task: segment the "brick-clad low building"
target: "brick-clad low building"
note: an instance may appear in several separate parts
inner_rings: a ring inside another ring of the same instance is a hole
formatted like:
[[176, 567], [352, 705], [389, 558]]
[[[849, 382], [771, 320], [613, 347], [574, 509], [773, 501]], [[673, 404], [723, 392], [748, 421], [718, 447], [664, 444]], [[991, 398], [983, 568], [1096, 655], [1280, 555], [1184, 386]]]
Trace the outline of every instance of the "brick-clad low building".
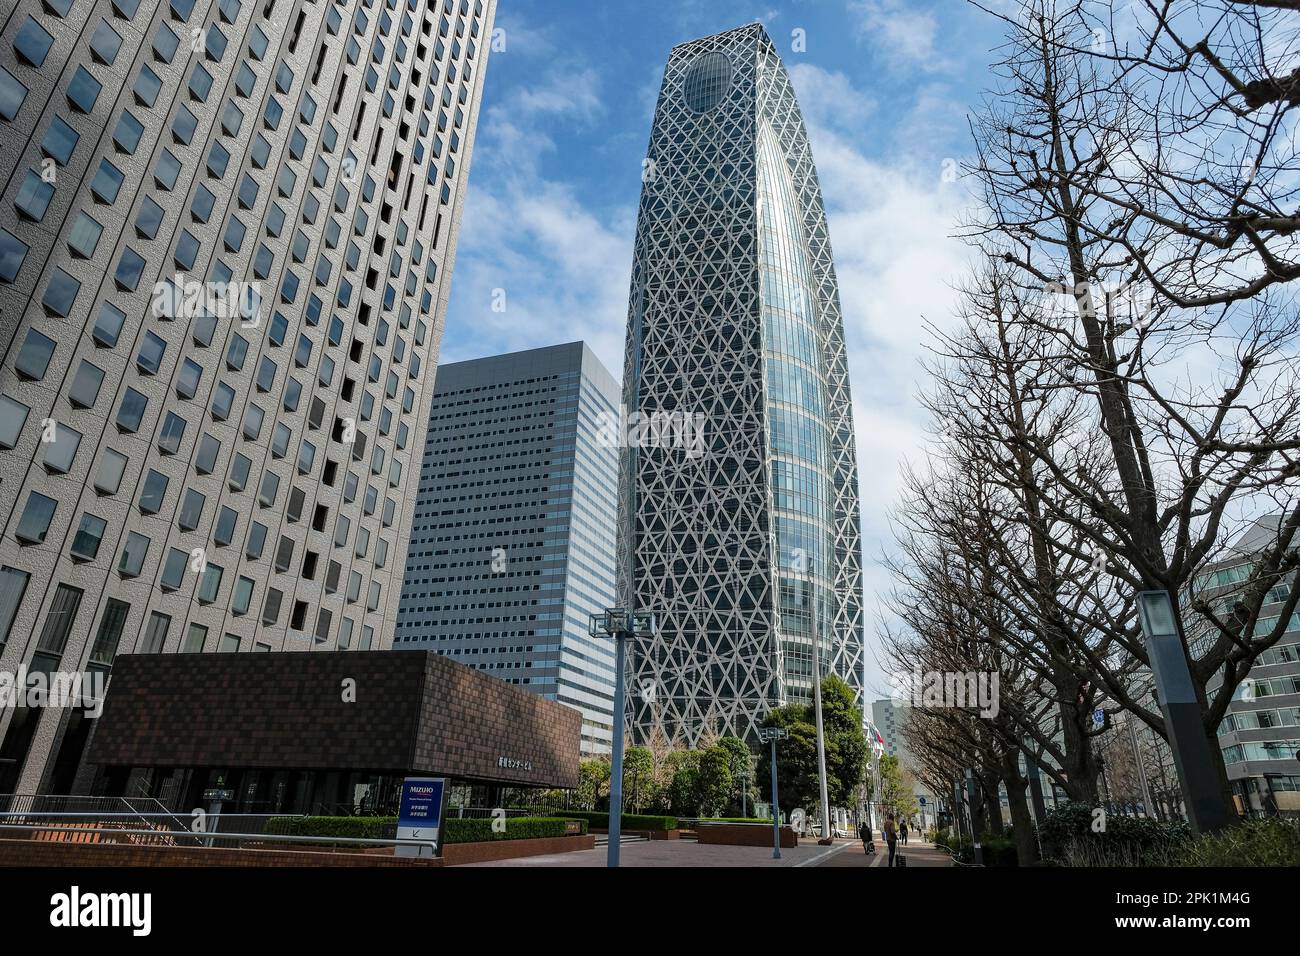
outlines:
[[470, 802], [493, 801], [500, 787], [569, 788], [577, 786], [582, 716], [576, 709], [531, 694], [429, 651], [125, 655], [116, 661], [103, 712], [92, 735], [87, 760], [96, 769], [94, 792], [110, 795], [150, 793], [177, 809], [201, 806], [205, 789], [228, 789], [235, 793], [233, 810], [243, 812], [344, 812], [357, 808], [392, 809], [403, 776], [446, 776], [459, 786], [479, 789]]

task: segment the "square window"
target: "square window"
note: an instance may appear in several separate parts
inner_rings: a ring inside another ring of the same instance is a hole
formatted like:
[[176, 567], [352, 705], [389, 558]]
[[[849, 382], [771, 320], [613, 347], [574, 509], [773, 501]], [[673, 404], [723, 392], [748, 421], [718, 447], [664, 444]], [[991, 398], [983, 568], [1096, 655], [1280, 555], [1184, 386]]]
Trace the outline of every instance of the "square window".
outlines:
[[178, 519], [178, 526], [185, 531], [192, 531], [198, 527], [202, 519], [202, 514], [206, 501], [205, 496], [193, 489], [187, 489], [184, 496], [180, 513]]
[[239, 134], [245, 116], [233, 100], [228, 100], [225, 105], [221, 119], [223, 134], [234, 137]]
[[178, 374], [176, 388], [177, 394], [183, 398], [193, 398], [196, 393], [202, 377], [202, 366], [187, 357], [183, 362]]
[[256, 84], [256, 75], [246, 61], [241, 66], [236, 77], [236, 89], [239, 95], [246, 98], [250, 96], [254, 89]]
[[139, 510], [145, 514], [156, 514], [162, 509], [166, 492], [169, 482], [168, 478], [155, 470], [150, 469], [146, 475], [139, 498]]
[[166, 342], [153, 332], [146, 332], [142, 345], [136, 359], [136, 365], [143, 374], [154, 375], [160, 370], [161, 364], [166, 351]]
[[95, 59], [106, 65], [112, 65], [115, 60], [122, 43], [121, 37], [110, 27], [106, 21], [101, 20], [90, 40], [90, 49]]
[[229, 152], [218, 142], [213, 142], [209, 152], [206, 166], [212, 177], [219, 179], [223, 177], [228, 167], [230, 156]]
[[100, 466], [94, 482], [94, 488], [99, 494], [110, 495], [115, 494], [119, 489], [128, 461], [126, 456], [110, 448], [106, 448], [101, 458]]
[[173, 189], [176, 183], [182, 167], [181, 162], [165, 147], [161, 152], [155, 167], [155, 181], [163, 189], [169, 191]]
[[20, 60], [33, 67], [38, 68], [42, 66], [53, 43], [53, 37], [39, 25], [35, 19], [29, 16], [15, 36], [13, 47]]
[[119, 561], [118, 570], [123, 577], [135, 577], [140, 575], [151, 542], [147, 537], [135, 532], [129, 532]]
[[49, 472], [64, 474], [70, 472], [82, 439], [82, 434], [60, 423], [54, 426], [54, 441], [44, 442], [45, 450], [43, 464]]
[[122, 431], [128, 433], [134, 433], [140, 428], [147, 405], [147, 398], [135, 389], [128, 387], [120, 405], [116, 420], [117, 427]]
[[231, 471], [228, 486], [235, 491], [242, 491], [246, 487], [251, 467], [251, 460], [243, 454], [236, 454], [232, 462]]
[[175, 141], [187, 146], [192, 140], [197, 130], [198, 122], [197, 118], [187, 107], [181, 106], [178, 111], [172, 125], [172, 134]]
[[215, 469], [221, 446], [219, 441], [210, 434], [205, 433], [200, 441], [195, 461], [195, 471], [201, 475], [211, 474]]
[[133, 249], [128, 246], [123, 251], [114, 274], [114, 280], [120, 289], [127, 291], [134, 291], [138, 286], [145, 267], [145, 259]]
[[134, 154], [142, 136], [144, 127], [142, 123], [129, 111], [123, 110], [113, 137], [114, 144], [123, 152], [127, 154]]
[[270, 507], [274, 505], [278, 493], [279, 477], [271, 472], [265, 472], [259, 490], [259, 494], [258, 499], [260, 504], [265, 507]]
[[154, 105], [161, 90], [162, 83], [160, 77], [146, 64], [142, 64], [141, 69], [133, 88], [133, 94], [136, 102], [143, 106], [150, 107]]
[[47, 286], [42, 302], [48, 314], [60, 317], [67, 317], [71, 312], [81, 285], [80, 281], [61, 269], [56, 268]]
[[177, 246], [173, 258], [176, 263], [183, 269], [187, 270], [192, 268], [196, 260], [201, 247], [200, 241], [187, 229], [183, 229], [177, 241]]
[[79, 139], [79, 134], [60, 118], [56, 116], [52, 122], [41, 145], [42, 152], [60, 165], [66, 166], [70, 160]]
[[0, 395], [0, 448], [9, 449], [16, 447], [30, 411], [29, 407], [7, 396]]
[[104, 371], [83, 358], [80, 363], [69, 390], [69, 399], [74, 407], [85, 408], [93, 407], [98, 397], [104, 378]]
[[254, 581], [241, 575], [237, 580], [232, 599], [232, 613], [237, 616], [241, 616], [247, 613], [250, 607], [254, 588]]
[[223, 505], [219, 510], [219, 514], [214, 532], [214, 541], [219, 545], [229, 545], [233, 539], [237, 526], [238, 514], [235, 510]]
[[158, 446], [164, 454], [173, 455], [179, 451], [187, 425], [185, 420], [173, 412], [167, 412], [158, 440]]
[[165, 591], [175, 591], [183, 585], [185, 572], [190, 556], [184, 551], [174, 548], [169, 548], [165, 557], [160, 577], [160, 587]]
[[236, 391], [230, 386], [224, 382], [218, 384], [213, 400], [212, 409], [212, 417], [218, 421], [223, 421], [228, 418], [232, 409]]
[[264, 421], [265, 413], [259, 406], [250, 403], [244, 417], [242, 428], [243, 435], [248, 439], [254, 441], [258, 439]]
[[93, 256], [103, 229], [100, 223], [84, 211], [79, 212], [68, 237], [68, 244], [71, 251], [80, 258], [89, 258]]
[[0, 281], [13, 282], [16, 278], [22, 266], [29, 248], [26, 244], [14, 236], [6, 229], [0, 228]]
[[93, 337], [97, 345], [108, 348], [112, 347], [116, 344], [125, 320], [125, 313], [105, 301], [101, 306], [92, 333]]
[[210, 92], [213, 82], [212, 74], [201, 64], [195, 64], [188, 86], [189, 91], [192, 99], [198, 102], [205, 102]]
[[0, 117], [7, 121], [11, 121], [15, 118], [23, 103], [28, 92], [28, 88], [6, 69], [0, 66]]
[[15, 360], [15, 367], [19, 374], [25, 378], [33, 380], [43, 379], [56, 345], [55, 341], [33, 328], [29, 328], [23, 344]]
[[215, 204], [215, 196], [207, 187], [200, 184], [196, 189], [196, 193], [191, 205], [191, 215], [194, 220], [200, 223], [206, 223], [212, 214]]
[[14, 200], [16, 209], [28, 219], [39, 222], [43, 219], [54, 192], [54, 185], [45, 181], [36, 171], [28, 170]]
[[30, 494], [14, 535], [21, 541], [27, 543], [39, 543], [44, 541], [57, 507], [57, 503], [54, 499], [34, 491]]
[[266, 526], [258, 522], [252, 522], [246, 548], [246, 556], [254, 560], [260, 558], [264, 550], [268, 530]]
[[105, 533], [107, 524], [105, 520], [88, 513], [83, 513], [70, 548], [71, 555], [75, 558], [88, 561], [94, 559], [97, 555]]
[[103, 159], [91, 183], [92, 192], [98, 201], [105, 204], [112, 204], [116, 199], [121, 186], [124, 180], [124, 174], [114, 165], [106, 159]]
[[259, 133], [255, 139], [250, 155], [254, 166], [260, 169], [265, 168], [269, 160], [270, 150], [270, 143]]
[[152, 45], [153, 52], [158, 60], [165, 63], [171, 63], [179, 46], [179, 37], [165, 24], [160, 24]]

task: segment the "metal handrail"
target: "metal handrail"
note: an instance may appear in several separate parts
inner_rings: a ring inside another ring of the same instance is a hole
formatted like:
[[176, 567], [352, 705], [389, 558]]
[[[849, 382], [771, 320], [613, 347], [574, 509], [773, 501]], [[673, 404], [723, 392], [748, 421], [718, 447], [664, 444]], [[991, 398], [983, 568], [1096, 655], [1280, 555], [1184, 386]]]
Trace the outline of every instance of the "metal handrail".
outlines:
[[[236, 840], [258, 842], [317, 843], [331, 845], [341, 844], [377, 846], [427, 846], [433, 849], [437, 846], [433, 841], [376, 838], [359, 838], [320, 836], [295, 836], [276, 834], [251, 834], [192, 831], [188, 830], [178, 831], [150, 830], [151, 835], [162, 836], [182, 837], [208, 840], [215, 839]], [[51, 825], [0, 823], [0, 831], [12, 829], [33, 830], [50, 830]], [[120, 828], [99, 828], [85, 827], [76, 829], [78, 833], [99, 833], [120, 835], [126, 831]]]

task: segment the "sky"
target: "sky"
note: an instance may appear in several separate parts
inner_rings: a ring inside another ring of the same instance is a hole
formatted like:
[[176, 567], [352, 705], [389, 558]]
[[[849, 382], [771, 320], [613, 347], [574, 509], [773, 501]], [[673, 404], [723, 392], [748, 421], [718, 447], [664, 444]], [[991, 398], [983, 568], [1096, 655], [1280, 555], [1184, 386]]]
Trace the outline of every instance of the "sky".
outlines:
[[761, 19], [791, 74], [809, 132], [825, 200], [841, 295], [854, 401], [863, 524], [868, 693], [873, 699], [889, 692], [874, 640], [880, 600], [890, 584], [880, 559], [891, 547], [888, 512], [900, 490], [901, 463], [923, 456], [930, 432], [915, 397], [923, 384], [924, 324], [952, 325], [956, 285], [971, 260], [966, 246], [952, 236], [970, 197], [953, 172], [971, 151], [967, 116], [988, 86], [1000, 30], [992, 16], [958, 0], [499, 0], [497, 49], [490, 54], [440, 358], [448, 362], [583, 339], [617, 379], [621, 373], [636, 212], [653, 111], [668, 54], [673, 45]]

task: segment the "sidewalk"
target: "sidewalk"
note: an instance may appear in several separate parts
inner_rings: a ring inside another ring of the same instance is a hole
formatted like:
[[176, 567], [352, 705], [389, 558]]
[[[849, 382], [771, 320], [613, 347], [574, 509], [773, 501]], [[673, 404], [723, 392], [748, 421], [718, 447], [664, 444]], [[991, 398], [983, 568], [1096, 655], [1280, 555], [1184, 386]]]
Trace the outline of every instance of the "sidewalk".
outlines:
[[[864, 854], [860, 841], [856, 841], [853, 847], [812, 865], [834, 867], [876, 867], [887, 868], [888, 850], [884, 842], [876, 840], [876, 854]], [[913, 839], [906, 846], [900, 842], [897, 847], [898, 854], [906, 856], [907, 867], [947, 867], [952, 865], [948, 855], [935, 848], [932, 844]]]

